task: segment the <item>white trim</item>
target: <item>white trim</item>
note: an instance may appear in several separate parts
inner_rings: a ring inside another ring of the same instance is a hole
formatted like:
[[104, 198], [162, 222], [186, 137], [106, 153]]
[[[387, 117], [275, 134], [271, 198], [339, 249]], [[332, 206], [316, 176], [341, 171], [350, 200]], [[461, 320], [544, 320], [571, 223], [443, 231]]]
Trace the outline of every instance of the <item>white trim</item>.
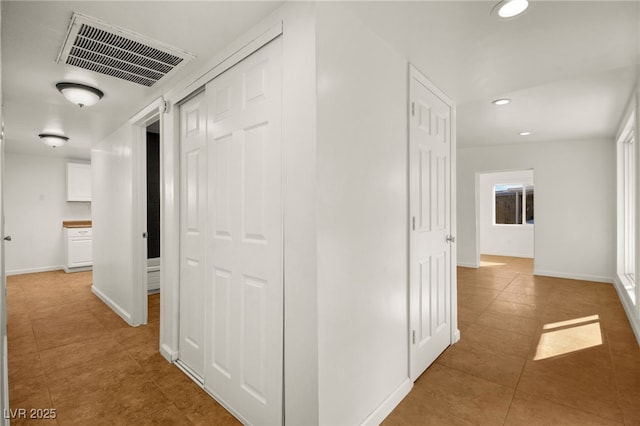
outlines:
[[128, 122], [133, 125], [146, 128], [149, 125], [156, 121], [163, 110], [165, 108], [166, 102], [163, 97], [160, 97], [154, 101], [141, 110], [129, 119]]
[[91, 287], [92, 292], [115, 312], [124, 320], [131, 326], [136, 326], [140, 324], [132, 324], [132, 318], [131, 314], [127, 312], [123, 309], [111, 299], [93, 285]]
[[2, 350], [3, 354], [2, 366], [3, 396], [3, 419], [4, 417], [3, 425], [10, 425], [10, 419], [5, 418], [4, 410], [10, 409], [9, 390], [8, 355], [8, 338], [5, 330], [3, 333], [3, 346]]
[[168, 346], [166, 344], [162, 344], [159, 349], [160, 353], [165, 359], [171, 363], [173, 363], [178, 360], [179, 356], [179, 352], [173, 350]]
[[[530, 253], [522, 253], [510, 251], [501, 252], [497, 251], [486, 251], [480, 254], [485, 255], [495, 256], [512, 257], [516, 257], [521, 258], [534, 259], [534, 255], [533, 257]], [[521, 225], [515, 225], [518, 226], [523, 226]]]
[[593, 275], [579, 274], [553, 271], [534, 269], [534, 275], [577, 280], [585, 281], [598, 282], [610, 284], [614, 282], [613, 278]]
[[26, 274], [34, 273], [45, 272], [60, 270], [64, 270], [64, 265], [59, 265], [55, 266], [51, 266], [31, 268], [20, 269], [16, 269], [8, 271], [6, 271], [6, 276]]
[[283, 25], [281, 21], [276, 25], [272, 26], [257, 36], [230, 53], [226, 52], [216, 56], [210, 63], [212, 67], [203, 74], [184, 86], [180, 89], [170, 92], [166, 97], [173, 103], [177, 103], [188, 97], [194, 92], [198, 90], [208, 82], [212, 80], [244, 59], [283, 33]]
[[614, 286], [625, 311], [626, 315], [628, 319], [637, 341], [640, 345], [640, 319], [635, 315], [636, 307], [632, 302], [629, 297], [626, 289], [619, 279], [617, 277], [614, 282]]
[[[133, 197], [133, 225], [132, 234], [134, 238], [133, 257], [133, 296], [132, 319], [134, 324], [148, 324], [148, 302], [147, 241], [142, 235], [147, 232], [146, 177], [146, 127], [155, 121], [160, 120], [160, 146], [162, 142], [162, 116], [167, 104], [164, 98], [160, 97], [141, 110], [128, 120], [132, 127], [133, 140], [132, 145], [133, 181], [132, 185]], [[162, 155], [160, 159], [162, 168]]]
[[63, 265], [63, 271], [66, 273], [71, 273], [80, 272], [89, 271], [93, 269], [92, 265], [86, 266], [76, 267], [70, 268], [65, 265], [64, 267]]
[[362, 425], [380, 425], [384, 420], [410, 392], [413, 386], [413, 382], [407, 377], [392, 393], [388, 395], [385, 399], [362, 423]]
[[469, 268], [477, 269], [480, 267], [479, 264], [475, 263], [467, 262], [462, 262], [458, 261], [457, 264], [458, 267], [462, 267]]
[[460, 341], [461, 337], [461, 333], [460, 330], [456, 328], [452, 336], [452, 344], [454, 344]]

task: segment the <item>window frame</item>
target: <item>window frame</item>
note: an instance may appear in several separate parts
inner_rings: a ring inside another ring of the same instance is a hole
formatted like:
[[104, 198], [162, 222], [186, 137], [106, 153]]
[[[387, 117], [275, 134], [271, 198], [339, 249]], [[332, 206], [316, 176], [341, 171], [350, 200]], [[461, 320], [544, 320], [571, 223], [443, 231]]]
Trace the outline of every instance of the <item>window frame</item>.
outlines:
[[[524, 182], [514, 182], [512, 183], [494, 183], [492, 186], [492, 226], [497, 227], [520, 228], [526, 229], [535, 227], [535, 212], [534, 215], [534, 223], [526, 223], [526, 207], [527, 187], [535, 188], [533, 183], [529, 184]], [[521, 213], [523, 222], [521, 223], [507, 224], [497, 223], [496, 204], [496, 187], [500, 186], [515, 187], [519, 186], [522, 190], [522, 200], [525, 201], [521, 203]], [[533, 193], [535, 199], [535, 189], [533, 189]], [[535, 208], [535, 201], [534, 203], [534, 210]]]

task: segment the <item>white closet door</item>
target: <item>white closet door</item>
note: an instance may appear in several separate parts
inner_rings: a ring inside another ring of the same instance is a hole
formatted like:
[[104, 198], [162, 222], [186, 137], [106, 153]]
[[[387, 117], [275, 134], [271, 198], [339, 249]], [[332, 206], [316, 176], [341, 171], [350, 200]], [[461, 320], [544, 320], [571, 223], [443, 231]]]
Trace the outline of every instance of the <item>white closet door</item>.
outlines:
[[410, 243], [410, 311], [412, 331], [410, 376], [414, 380], [451, 344], [451, 245], [449, 241], [451, 228], [451, 108], [435, 94], [417, 76], [412, 75], [410, 83], [410, 95], [412, 104], [410, 123], [410, 210], [412, 217]]
[[208, 112], [208, 215], [209, 224], [206, 301], [206, 344], [205, 387], [245, 422], [251, 424], [282, 424], [283, 343], [283, 230], [281, 136], [281, 41], [276, 39], [206, 85]]
[[204, 374], [204, 324], [205, 264], [205, 244], [207, 219], [206, 188], [207, 161], [206, 150], [206, 115], [205, 96], [203, 92], [180, 106], [180, 168], [181, 172], [180, 193], [180, 303], [179, 326], [180, 361], [196, 375], [202, 378]]

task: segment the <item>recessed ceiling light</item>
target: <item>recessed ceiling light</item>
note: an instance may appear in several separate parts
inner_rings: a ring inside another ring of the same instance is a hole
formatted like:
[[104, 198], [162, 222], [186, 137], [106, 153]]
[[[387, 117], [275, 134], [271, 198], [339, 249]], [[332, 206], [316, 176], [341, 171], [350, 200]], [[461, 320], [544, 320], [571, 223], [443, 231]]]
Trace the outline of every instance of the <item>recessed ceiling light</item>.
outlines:
[[56, 83], [56, 88], [60, 91], [67, 100], [81, 107], [94, 105], [105, 95], [102, 91], [96, 88], [82, 84], [65, 82]]
[[53, 148], [64, 145], [69, 139], [68, 137], [55, 134], [44, 133], [37, 135], [41, 138], [42, 142]]
[[498, 15], [502, 18], [511, 18], [521, 14], [527, 9], [529, 5], [528, 0], [502, 0], [493, 8], [498, 10]]
[[502, 99], [497, 99], [491, 102], [495, 105], [505, 105], [511, 102], [511, 100], [509, 99], [504, 98]]
[[527, 131], [523, 132], [520, 132], [519, 135], [522, 136], [527, 136], [531, 135], [531, 132]]

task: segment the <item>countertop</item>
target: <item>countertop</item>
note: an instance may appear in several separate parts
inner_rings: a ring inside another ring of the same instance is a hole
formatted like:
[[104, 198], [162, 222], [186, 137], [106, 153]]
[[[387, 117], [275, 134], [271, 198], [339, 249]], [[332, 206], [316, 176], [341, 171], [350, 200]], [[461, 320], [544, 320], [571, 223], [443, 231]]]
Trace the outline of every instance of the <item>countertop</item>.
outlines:
[[90, 220], [76, 220], [72, 221], [63, 221], [63, 227], [66, 228], [81, 228], [92, 227], [92, 221]]

